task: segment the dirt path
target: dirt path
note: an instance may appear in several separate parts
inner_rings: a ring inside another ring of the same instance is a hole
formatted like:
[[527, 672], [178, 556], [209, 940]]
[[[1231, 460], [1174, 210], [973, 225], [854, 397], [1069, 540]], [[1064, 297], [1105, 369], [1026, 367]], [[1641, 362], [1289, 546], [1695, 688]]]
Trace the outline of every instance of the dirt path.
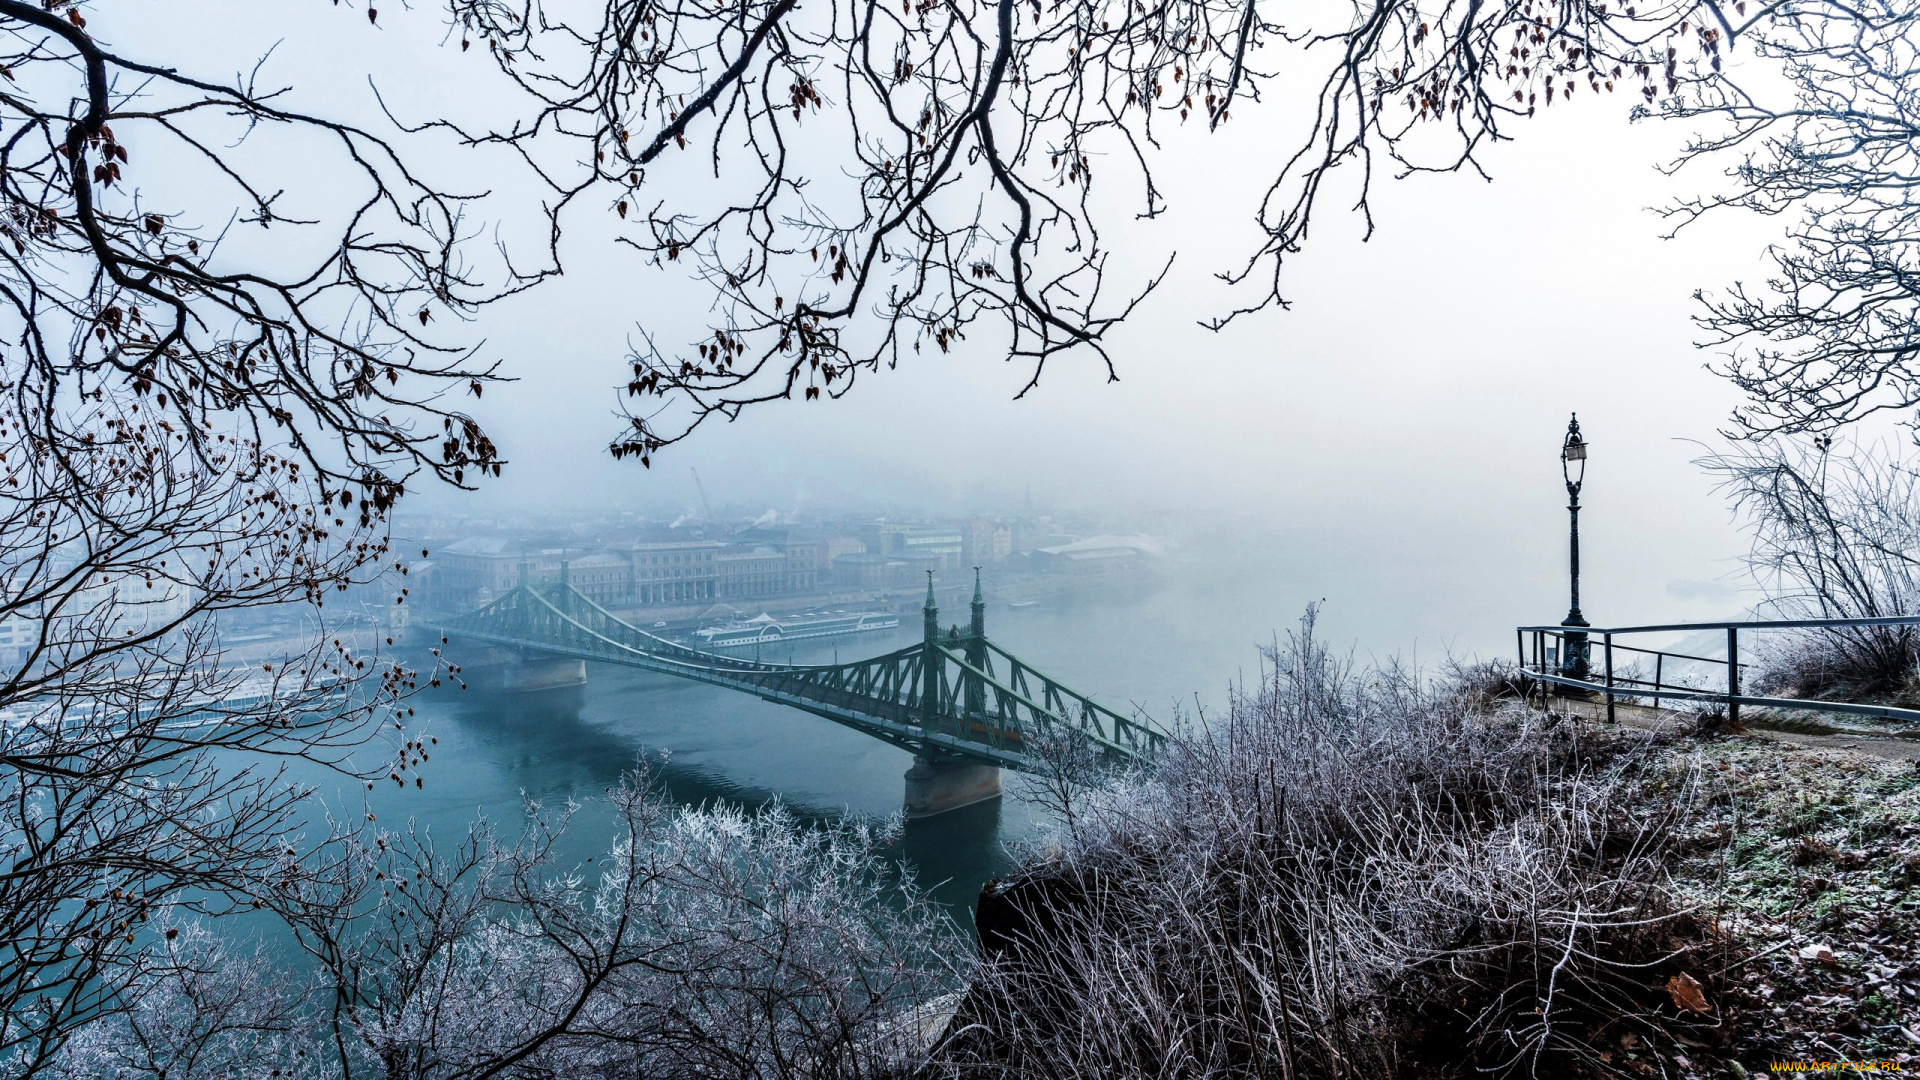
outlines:
[[[1920, 731], [1913, 738], [1844, 731], [1825, 733], [1778, 726], [1781, 722], [1766, 713], [1748, 717], [1746, 734], [1803, 747], [1825, 749], [1889, 759], [1920, 762]], [[1636, 704], [1616, 703], [1614, 711], [1615, 720], [1622, 725], [1652, 731], [1690, 728], [1696, 721], [1688, 714]], [[1552, 710], [1599, 722], [1607, 721], [1607, 708], [1604, 702], [1555, 697], [1552, 701]]]

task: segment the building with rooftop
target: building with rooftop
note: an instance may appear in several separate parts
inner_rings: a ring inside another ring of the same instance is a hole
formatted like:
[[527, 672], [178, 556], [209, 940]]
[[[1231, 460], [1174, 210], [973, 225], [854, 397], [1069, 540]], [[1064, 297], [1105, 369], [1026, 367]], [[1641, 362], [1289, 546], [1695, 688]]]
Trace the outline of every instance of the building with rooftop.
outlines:
[[894, 547], [887, 554], [941, 571], [956, 569], [962, 565], [962, 556], [965, 549], [965, 538], [961, 528], [953, 526], [921, 526], [901, 530], [894, 535]]
[[1164, 547], [1155, 538], [1137, 535], [1103, 535], [1034, 550], [1031, 563], [1036, 570], [1050, 575], [1084, 577], [1127, 573], [1141, 570], [1164, 555]]
[[631, 602], [633, 591], [633, 564], [629, 555], [613, 552], [597, 552], [566, 560], [567, 581], [579, 593], [601, 606], [625, 605]]
[[628, 553], [631, 560], [632, 602], [641, 605], [677, 604], [711, 600], [718, 595], [718, 578], [717, 556], [726, 546], [718, 541], [689, 539], [645, 540], [634, 543]]
[[769, 544], [728, 545], [714, 555], [716, 597], [724, 599], [756, 598], [774, 596], [786, 591], [786, 555], [780, 549]]

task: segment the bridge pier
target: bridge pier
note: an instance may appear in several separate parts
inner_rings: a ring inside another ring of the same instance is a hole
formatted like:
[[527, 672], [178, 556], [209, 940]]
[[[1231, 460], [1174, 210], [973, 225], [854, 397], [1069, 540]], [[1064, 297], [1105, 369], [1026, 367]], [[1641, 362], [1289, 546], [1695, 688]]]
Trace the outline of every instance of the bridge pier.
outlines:
[[490, 644], [453, 637], [444, 649], [444, 658], [460, 666], [460, 681], [484, 692], [509, 693], [532, 692], [582, 685], [588, 680], [584, 660], [502, 644]]
[[584, 660], [546, 657], [526, 657], [505, 665], [501, 672], [501, 689], [506, 692], [530, 692], [584, 684], [587, 678]]
[[939, 759], [916, 756], [913, 765], [905, 774], [904, 816], [909, 819], [924, 818], [997, 798], [1002, 794], [1001, 768], [997, 766], [969, 760]]

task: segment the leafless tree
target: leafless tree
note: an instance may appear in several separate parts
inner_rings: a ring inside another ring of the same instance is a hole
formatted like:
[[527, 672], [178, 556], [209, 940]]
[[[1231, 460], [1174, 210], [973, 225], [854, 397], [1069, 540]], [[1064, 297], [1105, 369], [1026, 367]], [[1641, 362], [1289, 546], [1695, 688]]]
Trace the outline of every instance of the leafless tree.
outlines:
[[197, 922], [167, 920], [165, 942], [151, 951], [149, 976], [129, 984], [124, 1002], [112, 1014], [78, 1029], [52, 1060], [44, 1074], [66, 1080], [128, 1080], [165, 1076], [190, 1080], [257, 1072], [288, 1077], [316, 1075], [317, 1047], [308, 1044], [308, 1018], [302, 1011], [307, 988], [259, 945], [246, 946]]
[[1725, 351], [1719, 370], [1748, 396], [1734, 415], [1734, 431], [1746, 437], [1833, 429], [1880, 410], [1914, 408], [1914, 294], [1907, 269], [1917, 239], [1910, 205], [1917, 181], [1911, 149], [1918, 91], [1912, 60], [1920, 40], [1920, 10], [1910, 3], [1748, 2], [1744, 0], [1392, 0], [1356, 9], [1352, 26], [1300, 32], [1309, 49], [1331, 47], [1310, 136], [1277, 177], [1260, 214], [1267, 242], [1234, 279], [1259, 281], [1264, 291], [1244, 312], [1282, 301], [1281, 263], [1303, 243], [1326, 180], [1345, 165], [1359, 170], [1363, 216], [1379, 163], [1397, 175], [1482, 169], [1480, 155], [1488, 144], [1517, 137], [1521, 120], [1577, 94], [1628, 94], [1634, 118], [1665, 117], [1699, 132], [1665, 168], [1671, 176], [1691, 164], [1723, 167], [1722, 179], [1663, 208], [1676, 230], [1711, 212], [1730, 207], [1797, 219], [1784, 242], [1769, 248], [1770, 278], [1702, 299], [1703, 346]]
[[1740, 163], [1729, 191], [1675, 208], [1684, 221], [1724, 204], [1768, 214], [1798, 213], [1787, 242], [1768, 251], [1771, 272], [1764, 286], [1737, 284], [1724, 296], [1709, 301], [1702, 323], [1732, 358], [1721, 369], [1749, 398], [1734, 418], [1748, 434], [1824, 432], [1889, 409], [1910, 414], [1920, 404], [1920, 372], [1915, 366], [1920, 298], [1910, 272], [1920, 242], [1914, 195], [1920, 179], [1913, 138], [1920, 129], [1920, 87], [1913, 62], [1920, 51], [1920, 8], [1898, 2], [1864, 5], [1798, 4], [1761, 8], [1763, 32], [1751, 35], [1754, 54], [1787, 78], [1790, 102], [1734, 84], [1708, 84], [1711, 93], [1678, 110], [1723, 122], [1688, 149], [1690, 155], [1738, 152]]
[[[0, 3], [0, 457], [0, 620], [12, 645], [0, 662], [0, 954], [0, 1076], [42, 1071], [77, 1028], [135, 1006], [144, 977], [172, 967], [156, 918], [181, 902], [208, 913], [265, 905], [283, 873], [300, 794], [280, 778], [275, 760], [298, 756], [359, 773], [385, 775], [405, 759], [400, 740], [352, 756], [417, 681], [371, 641], [329, 627], [323, 603], [340, 588], [403, 568], [386, 540], [385, 515], [416, 475], [462, 484], [500, 467], [495, 446], [447, 395], [479, 391], [494, 376], [440, 327], [537, 278], [497, 267], [489, 283], [464, 257], [463, 197], [424, 183], [385, 135], [281, 106], [281, 90], [197, 75], [174, 58], [118, 51], [71, 0]], [[310, 640], [245, 670], [222, 659], [219, 620], [238, 609], [301, 603], [318, 629]]]
[[1162, 207], [1145, 164], [1154, 136], [1146, 109], [1170, 120], [1225, 106], [1220, 94], [1207, 95], [1196, 57], [1250, 34], [1239, 8], [1210, 4], [1035, 4], [1013, 0], [801, 5], [789, 0], [661, 5], [645, 0], [593, 4], [452, 0], [462, 45], [482, 44], [535, 101], [533, 115], [503, 130], [465, 132], [474, 142], [515, 146], [551, 180], [559, 205], [590, 198], [633, 225], [620, 239], [651, 263], [680, 265], [718, 298], [715, 322], [701, 339], [661, 350], [650, 333], [633, 359], [631, 428], [612, 448], [643, 462], [708, 419], [782, 397], [839, 398], [859, 376], [926, 350], [945, 352], [984, 323], [1008, 358], [1028, 364], [1028, 389], [1064, 351], [1086, 349], [1104, 360], [1106, 338], [1159, 277], [1108, 286], [1108, 251], [1091, 208], [1095, 168], [1143, 178], [1146, 213]]
[[[1777, 617], [1792, 619], [1852, 619], [1914, 615], [1920, 602], [1920, 471], [1887, 448], [1816, 437], [1810, 441], [1776, 439], [1703, 460], [1750, 527], [1752, 539], [1746, 562]], [[1834, 627], [1783, 636], [1763, 658], [1765, 684], [1791, 697], [1913, 701], [1920, 676], [1920, 636], [1911, 625]]]
[[1723, 371], [1751, 396], [1736, 422], [1748, 434], [1827, 428], [1879, 409], [1915, 406], [1910, 285], [1913, 4], [1848, 5], [1814, 0], [1400, 0], [1284, 12], [1251, 0], [904, 0], [805, 7], [790, 0], [662, 4], [654, 0], [448, 0], [463, 46], [481, 44], [534, 101], [530, 114], [501, 130], [462, 132], [472, 141], [514, 147], [542, 170], [562, 207], [577, 201], [626, 223], [620, 239], [653, 264], [676, 265], [718, 298], [711, 324], [693, 340], [663, 346], [647, 318], [629, 382], [631, 426], [612, 447], [643, 462], [702, 423], [775, 399], [844, 395], [858, 375], [970, 335], [1027, 369], [1026, 393], [1062, 353], [1082, 348], [1106, 363], [1105, 342], [1161, 275], [1111, 284], [1095, 174], [1152, 218], [1166, 206], [1153, 172], [1169, 125], [1227, 123], [1236, 108], [1277, 94], [1311, 121], [1259, 204], [1249, 259], [1224, 277], [1246, 291], [1209, 325], [1286, 302], [1281, 267], [1302, 244], [1334, 177], [1352, 171], [1369, 232], [1371, 189], [1379, 176], [1480, 169], [1487, 144], [1516, 137], [1528, 117], [1577, 95], [1623, 95], [1635, 116], [1665, 115], [1702, 131], [1671, 166], [1702, 159], [1726, 163], [1725, 180], [1668, 206], [1677, 226], [1726, 205], [1800, 217], [1789, 239], [1771, 251], [1772, 281], [1737, 285], [1701, 315], [1711, 343], [1730, 350]]
[[[1009, 790], [1010, 797], [1036, 807], [1040, 820], [1072, 837], [1078, 830], [1082, 804], [1098, 790], [1138, 783], [1150, 764], [1117, 761], [1104, 753], [1101, 747], [1077, 732], [1058, 730], [1031, 735], [1024, 740], [1029, 763], [1018, 784]], [[1187, 727], [1184, 716], [1176, 712], [1160, 729], [1182, 733]]]

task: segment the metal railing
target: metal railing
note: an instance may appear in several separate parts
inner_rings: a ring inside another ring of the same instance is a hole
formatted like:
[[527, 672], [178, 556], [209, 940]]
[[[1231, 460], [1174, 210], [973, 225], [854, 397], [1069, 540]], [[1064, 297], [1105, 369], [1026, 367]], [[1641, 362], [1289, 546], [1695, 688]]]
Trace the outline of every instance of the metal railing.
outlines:
[[[1758, 620], [1617, 627], [1521, 626], [1516, 631], [1520, 665], [1526, 678], [1604, 694], [1609, 722], [1614, 721], [1617, 698], [1651, 698], [1656, 709], [1663, 698], [1725, 703], [1729, 721], [1738, 724], [1741, 705], [1817, 712], [1846, 713], [1920, 722], [1920, 710], [1881, 705], [1751, 696], [1741, 693], [1741, 671], [1750, 666], [1740, 661], [1740, 631], [1787, 629], [1821, 629], [1860, 626], [1920, 625], [1920, 615], [1854, 619]], [[1636, 634], [1697, 632], [1723, 630], [1726, 636], [1726, 656], [1714, 658], [1620, 644], [1615, 637]], [[1719, 691], [1663, 681], [1668, 660], [1702, 663], [1723, 669], [1725, 690]], [[1653, 679], [1647, 680], [1615, 666], [1615, 652], [1654, 657]], [[1568, 648], [1585, 649], [1589, 673], [1583, 678], [1563, 673]], [[1600, 654], [1598, 666], [1592, 663], [1596, 643]]]

